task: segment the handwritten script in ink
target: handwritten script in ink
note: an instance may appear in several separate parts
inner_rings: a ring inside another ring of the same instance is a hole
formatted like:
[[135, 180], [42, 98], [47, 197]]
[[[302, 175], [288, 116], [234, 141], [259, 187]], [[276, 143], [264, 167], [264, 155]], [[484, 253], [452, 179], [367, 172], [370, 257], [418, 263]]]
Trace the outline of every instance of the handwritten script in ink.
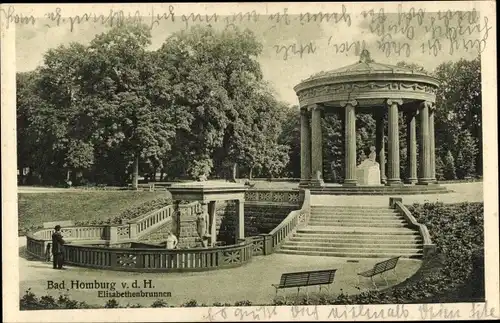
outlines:
[[[301, 29], [306, 30], [301, 37], [289, 37], [284, 40], [279, 40], [270, 45], [276, 58], [284, 60], [299, 59], [326, 51], [335, 55], [359, 55], [362, 50], [378, 51], [387, 57], [408, 57], [413, 53], [434, 56], [470, 52], [482, 53], [488, 44], [493, 26], [487, 16], [481, 16], [476, 9], [465, 11], [448, 11], [426, 12], [425, 7], [419, 8], [415, 7], [405, 10], [399, 4], [397, 12], [386, 12], [383, 7], [368, 8], [357, 15], [351, 14], [343, 4], [338, 12], [304, 12], [297, 14], [290, 14], [287, 8], [274, 12], [260, 14], [255, 11], [239, 12], [228, 15], [220, 15], [215, 12], [202, 14], [196, 13], [178, 14], [174, 5], [170, 5], [161, 11], [154, 8], [142, 11], [132, 11], [111, 9], [104, 14], [89, 12], [73, 15], [64, 14], [64, 9], [57, 7], [47, 12], [41, 18], [17, 12], [13, 5], [1, 9], [1, 17], [5, 19], [6, 29], [12, 25], [33, 26], [40, 24], [52, 28], [68, 28], [71, 33], [80, 26], [89, 25], [100, 25], [110, 27], [131, 23], [146, 24], [151, 30], [167, 24], [180, 24], [185, 30], [196, 24], [214, 25], [221, 24], [227, 28], [244, 25], [252, 30], [252, 25], [267, 26], [268, 30], [277, 33], [284, 31], [294, 35], [299, 34]], [[338, 36], [355, 34], [355, 39], [346, 39]], [[319, 34], [314, 37], [315, 29]]]

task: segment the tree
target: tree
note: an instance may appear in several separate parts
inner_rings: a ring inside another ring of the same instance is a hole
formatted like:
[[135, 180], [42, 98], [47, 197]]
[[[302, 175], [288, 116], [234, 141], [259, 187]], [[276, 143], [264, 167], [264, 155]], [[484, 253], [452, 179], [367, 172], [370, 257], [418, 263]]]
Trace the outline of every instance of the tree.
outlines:
[[444, 164], [442, 158], [438, 155], [436, 155], [435, 171], [437, 181], [443, 180], [445, 179], [444, 172]]
[[342, 117], [343, 119], [343, 114], [330, 114], [323, 117], [322, 128], [323, 138], [324, 142], [323, 147], [324, 165], [324, 173], [323, 178], [332, 181], [341, 182], [344, 177], [344, 150], [345, 152], [344, 139], [345, 134], [344, 131]]
[[[169, 97], [160, 91], [166, 88], [164, 75], [158, 69], [156, 56], [145, 51], [151, 37], [149, 30], [145, 25], [125, 24], [114, 28], [105, 33], [98, 35], [89, 45], [87, 59], [83, 67], [82, 86], [85, 92], [85, 113], [92, 116], [94, 123], [94, 139], [99, 148], [99, 165], [110, 169], [118, 160], [127, 167], [132, 167], [132, 186], [137, 189], [140, 159], [156, 169], [161, 164], [167, 151], [171, 150], [171, 140], [176, 134], [169, 108], [161, 105]], [[116, 158], [110, 166], [109, 160]], [[163, 87], [158, 89], [160, 83]]]
[[396, 63], [396, 66], [405, 68], [421, 73], [428, 74], [428, 71], [421, 65], [414, 63], [410, 63], [403, 61], [399, 61], [401, 62]]
[[443, 171], [445, 179], [450, 180], [455, 180], [456, 178], [456, 172], [454, 160], [453, 156], [451, 152], [452, 151], [448, 151], [445, 157]]
[[434, 72], [434, 76], [438, 78], [441, 83], [436, 95], [436, 105], [437, 107], [435, 120], [436, 138], [436, 147], [438, 147], [443, 155], [450, 149], [458, 157], [458, 151], [461, 147], [460, 138], [463, 136], [468, 136], [467, 132], [469, 132], [478, 149], [472, 158], [477, 166], [476, 173], [480, 174], [482, 170], [482, 125], [481, 121], [482, 117], [481, 108], [481, 64], [479, 55], [475, 60], [469, 61], [462, 59], [457, 62], [449, 62], [439, 65]]
[[[159, 63], [169, 76], [168, 81], [172, 85], [171, 108], [178, 127], [174, 153], [170, 160], [183, 161], [184, 169], [180, 172], [194, 177], [198, 172], [200, 163], [205, 165], [200, 169], [218, 175], [227, 171], [228, 165], [232, 165], [233, 176], [238, 164], [247, 167], [251, 173], [254, 168], [269, 166], [268, 171], [275, 172], [279, 169], [285, 160], [284, 147], [278, 143], [283, 117], [283, 108], [276, 100], [268, 85], [263, 81], [260, 66], [256, 58], [261, 52], [262, 46], [251, 32], [234, 29], [218, 32], [210, 27], [195, 26], [189, 30], [176, 33], [169, 37], [158, 51]], [[267, 160], [272, 156], [272, 161]], [[207, 161], [213, 160], [213, 164]]]
[[475, 175], [475, 164], [476, 158], [478, 151], [476, 144], [469, 131], [464, 131], [459, 139], [459, 145], [457, 157], [456, 162], [456, 169], [457, 177], [461, 179]]
[[[37, 90], [39, 75], [39, 70], [22, 73], [17, 73], [16, 78], [16, 120], [17, 142], [17, 151], [18, 155], [17, 162], [17, 168], [20, 172], [21, 184], [25, 184], [31, 178], [35, 171], [39, 171], [48, 166], [48, 162], [43, 157], [42, 151], [47, 152], [51, 147], [43, 146], [39, 136], [33, 129], [33, 123], [38, 113], [38, 110], [44, 103]], [[24, 177], [23, 169], [29, 168], [28, 178]]]
[[[32, 168], [45, 180], [50, 179], [57, 183], [67, 178], [71, 169], [71, 165], [67, 165], [66, 158], [70, 158], [69, 141], [75, 133], [75, 122], [79, 115], [80, 89], [77, 83], [80, 67], [85, 51], [85, 46], [77, 43], [71, 43], [67, 46], [60, 46], [45, 53], [43, 65], [31, 74], [31, 85], [27, 87], [31, 93], [31, 99], [28, 119], [22, 120], [27, 122], [29, 129], [29, 133], [19, 133], [21, 142], [26, 138], [31, 138], [34, 142], [31, 152]], [[23, 100], [27, 94], [21, 92], [18, 99], [20, 106], [24, 106]], [[65, 169], [65, 173], [61, 172]]]
[[285, 118], [282, 124], [282, 131], [278, 142], [283, 145], [287, 145], [289, 147], [288, 156], [289, 161], [284, 171], [284, 177], [300, 178], [301, 174], [301, 150], [300, 133], [301, 129], [300, 120], [300, 112], [298, 106], [293, 106], [287, 109]]

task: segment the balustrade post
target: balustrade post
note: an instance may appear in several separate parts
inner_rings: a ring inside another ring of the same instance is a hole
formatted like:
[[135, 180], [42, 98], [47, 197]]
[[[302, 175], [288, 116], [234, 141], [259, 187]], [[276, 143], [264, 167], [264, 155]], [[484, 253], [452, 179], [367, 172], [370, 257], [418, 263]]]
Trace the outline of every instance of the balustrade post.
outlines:
[[244, 239], [245, 236], [244, 231], [244, 201], [242, 200], [238, 200], [236, 201], [237, 215], [236, 236], [236, 242], [238, 242], [238, 239]]
[[268, 255], [273, 253], [273, 244], [272, 235], [268, 234], [262, 234], [258, 235], [261, 236], [263, 240], [263, 253], [264, 255]]
[[112, 244], [117, 242], [118, 240], [118, 227], [116, 226], [108, 226], [109, 230], [109, 243]]
[[217, 239], [217, 233], [216, 228], [217, 230], [216, 217], [216, 201], [212, 201], [208, 203], [208, 208], [210, 231], [211, 246], [213, 247], [216, 245]]
[[137, 223], [130, 223], [129, 226], [129, 238], [132, 239], [136, 239], [137, 237]]

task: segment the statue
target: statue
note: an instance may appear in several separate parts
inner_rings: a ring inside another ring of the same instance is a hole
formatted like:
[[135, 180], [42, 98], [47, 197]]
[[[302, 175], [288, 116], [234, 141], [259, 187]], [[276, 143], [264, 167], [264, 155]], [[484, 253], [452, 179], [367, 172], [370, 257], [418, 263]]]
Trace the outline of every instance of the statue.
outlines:
[[205, 174], [203, 174], [199, 176], [198, 179], [200, 182], [208, 181], [207, 180], [207, 175]]
[[362, 63], [370, 63], [375, 61], [372, 59], [369, 51], [365, 49], [363, 49], [360, 54], [360, 57], [359, 62]]
[[196, 220], [197, 228], [197, 232], [202, 241], [202, 244], [204, 248], [208, 247], [208, 240], [210, 236], [207, 231], [207, 220], [208, 214], [207, 214], [203, 212], [199, 212]]
[[370, 153], [368, 157], [370, 161], [374, 162], [375, 164], [376, 162], [376, 151], [375, 153], [376, 148], [373, 146], [371, 146], [370, 149]]
[[371, 146], [370, 149], [370, 153], [368, 157], [364, 156], [364, 159], [356, 169], [356, 175], [358, 184], [363, 185], [380, 185], [380, 168], [379, 163], [376, 162], [376, 156], [375, 147]]

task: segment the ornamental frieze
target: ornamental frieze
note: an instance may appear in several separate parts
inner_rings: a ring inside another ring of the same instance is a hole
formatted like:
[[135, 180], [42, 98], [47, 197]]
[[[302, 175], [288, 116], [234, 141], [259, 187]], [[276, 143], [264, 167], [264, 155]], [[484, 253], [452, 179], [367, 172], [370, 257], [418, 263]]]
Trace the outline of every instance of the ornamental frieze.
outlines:
[[319, 86], [306, 89], [303, 90], [298, 93], [299, 100], [301, 101], [323, 96], [349, 92], [354, 91], [366, 90], [367, 92], [386, 91], [412, 91], [418, 93], [425, 93], [436, 94], [437, 89], [424, 83], [406, 81], [394, 82], [375, 82], [371, 81], [369, 82], [360, 82], [339, 84], [335, 84]]

